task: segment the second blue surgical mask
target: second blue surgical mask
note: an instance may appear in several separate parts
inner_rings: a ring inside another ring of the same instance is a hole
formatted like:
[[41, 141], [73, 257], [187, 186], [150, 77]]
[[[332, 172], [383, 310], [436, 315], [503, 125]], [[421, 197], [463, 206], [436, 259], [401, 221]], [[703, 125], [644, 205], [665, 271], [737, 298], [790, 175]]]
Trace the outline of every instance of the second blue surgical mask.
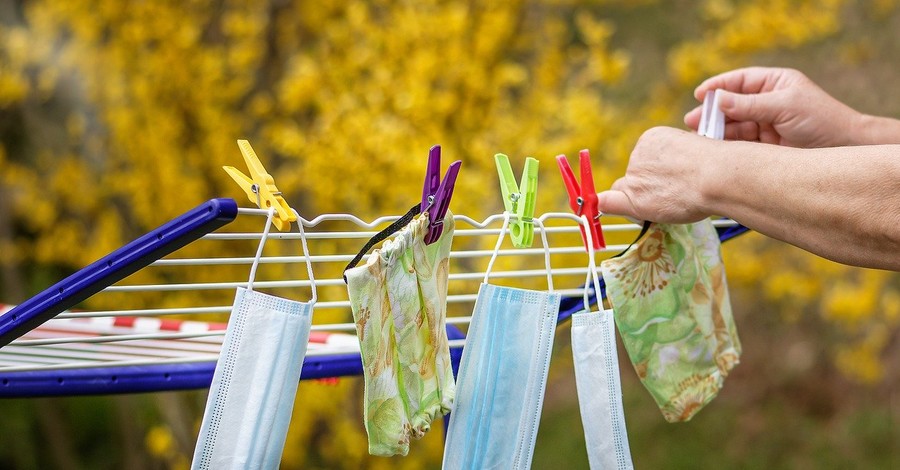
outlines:
[[551, 293], [491, 285], [486, 282], [509, 223], [510, 214], [506, 213], [501, 234], [477, 298], [458, 375], [456, 405], [451, 415], [444, 454], [443, 469], [530, 469], [540, 417], [561, 295], [552, 292], [548, 250], [545, 255]]

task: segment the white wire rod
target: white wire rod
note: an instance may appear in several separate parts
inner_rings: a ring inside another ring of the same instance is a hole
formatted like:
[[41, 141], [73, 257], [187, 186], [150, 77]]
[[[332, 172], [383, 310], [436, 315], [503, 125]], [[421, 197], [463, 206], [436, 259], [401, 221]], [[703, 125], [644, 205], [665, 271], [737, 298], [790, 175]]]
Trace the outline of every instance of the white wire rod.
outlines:
[[[378, 233], [377, 231], [312, 231], [304, 233], [307, 239], [365, 239], [370, 238]], [[262, 237], [260, 232], [228, 232], [226, 233], [215, 233], [206, 235], [203, 239], [216, 240], [258, 240]], [[499, 234], [499, 228], [479, 228], [477, 229], [459, 229], [454, 231], [454, 237], [495, 236]], [[282, 240], [296, 240], [302, 238], [298, 232], [286, 232], [284, 233], [270, 233], [267, 238]], [[550, 234], [573, 233], [578, 232], [578, 226], [546, 227], [546, 233]], [[618, 224], [609, 226], [611, 232], [624, 231], [636, 231], [640, 226]], [[539, 234], [543, 229], [535, 226], [534, 231]]]
[[[92, 351], [101, 352], [105, 351], [116, 352], [138, 356], [147, 355], [142, 351], [146, 349], [158, 351], [168, 351], [169, 356], [174, 352], [185, 354], [210, 353], [218, 352], [221, 347], [222, 341], [206, 342], [187, 340], [143, 340], [135, 343], [114, 345], [104, 344], [87, 344], [82, 341], [70, 341], [71, 349], [83, 349], [88, 348]], [[38, 335], [28, 338], [37, 340], [46, 339], [58, 339], [58, 335], [47, 334], [42, 336]], [[58, 348], [63, 345], [49, 345], [49, 347]], [[42, 346], [21, 346], [33, 348]]]
[[25, 363], [38, 364], [53, 364], [64, 363], [66, 359], [60, 358], [44, 357], [30, 357], [17, 354], [8, 354], [4, 353], [0, 349], [0, 362], [4, 362], [9, 364], [12, 367]]
[[[233, 282], [203, 283], [163, 284], [128, 285], [122, 286], [112, 286], [105, 288], [103, 292], [181, 291], [198, 290], [216, 290], [235, 289], [239, 287], [247, 287], [248, 283], [244, 281], [237, 281]], [[492, 271], [491, 277], [501, 278], [546, 277], [546, 271], [542, 269], [537, 270], [499, 271]], [[254, 287], [261, 288], [296, 287], [308, 287], [312, 284], [307, 280], [296, 280], [292, 281], [254, 281]], [[586, 273], [586, 268], [560, 268], [551, 270], [551, 275], [558, 276], [581, 274]], [[455, 273], [449, 275], [449, 280], [469, 280], [483, 277], [485, 273]], [[343, 279], [333, 278], [316, 280], [316, 284], [320, 286], [345, 286]]]
[[[174, 333], [115, 334], [111, 335], [84, 337], [60, 337], [49, 339], [39, 339], [17, 340], [4, 347], [4, 352], [13, 347], [30, 347], [77, 343], [106, 343], [145, 340], [169, 340], [174, 344], [178, 344], [174, 340], [201, 340], [212, 337], [219, 336], [225, 337], [226, 329], [204, 332]], [[352, 328], [355, 332], [355, 323], [347, 323], [343, 324], [336, 324], [313, 325], [310, 331], [342, 331]]]
[[[110, 362], [80, 362], [32, 366], [0, 367], [0, 373], [27, 371], [42, 371], [116, 367], [133, 367], [163, 364], [180, 364], [214, 362], [220, 357], [216, 354], [189, 358], [177, 358], [148, 360], [144, 359]], [[358, 354], [360, 350], [352, 348], [330, 348], [312, 349], [307, 351], [306, 357], [318, 357], [348, 354]], [[451, 349], [458, 349], [465, 345], [466, 339], [449, 340], [448, 344]]]
[[12, 367], [0, 369], [2, 373], [10, 372], [52, 370], [63, 370], [110, 367], [121, 367], [144, 366], [160, 364], [175, 364], [192, 363], [213, 362], [217, 361], [219, 355], [209, 355], [204, 357], [165, 359], [147, 360], [143, 359], [139, 360], [108, 362], [76, 362], [34, 367], [26, 366]]
[[[203, 290], [235, 289], [238, 287], [247, 287], [249, 282], [243, 281], [237, 282], [202, 283], [182, 284], [158, 284], [136, 285], [111, 286], [103, 289], [103, 292], [135, 292]], [[255, 288], [302, 287], [307, 281], [295, 280], [297, 281], [256, 281], [252, 284]]]
[[[159, 284], [142, 284], [110, 286], [102, 290], [106, 292], [164, 291], [200, 290], [233, 289], [240, 287], [247, 287], [248, 283], [244, 281], [237, 282], [201, 283]], [[300, 287], [309, 286], [309, 281], [303, 280], [293, 280], [289, 281], [258, 281], [254, 283], [255, 286], [272, 288], [277, 287]], [[542, 248], [527, 248], [523, 249], [510, 249], [500, 250], [497, 256], [529, 256], [544, 255], [546, 250]], [[450, 259], [468, 259], [492, 256], [493, 250], [467, 250], [465, 251], [451, 251]], [[575, 247], [550, 248], [551, 255], [572, 254], [582, 253], [585, 248], [579, 246]], [[339, 261], [346, 262], [352, 259], [353, 255], [336, 255], [332, 256], [311, 256], [310, 259], [314, 262], [323, 262], [322, 258], [330, 258], [324, 262]], [[610, 245], [598, 252], [619, 252], [625, 249], [628, 245]], [[196, 259], [197, 265], [204, 265], [204, 259]], [[367, 259], [370, 255], [366, 255], [363, 260]]]
[[[318, 232], [312, 231], [304, 233], [307, 239], [368, 239], [375, 235], [377, 231], [346, 231]], [[208, 240], [259, 240], [263, 234], [256, 232], [231, 232], [227, 233], [217, 233], [207, 234], [201, 238]], [[495, 236], [499, 234], [499, 228], [477, 228], [475, 229], [459, 229], [454, 231], [454, 237]], [[637, 232], [643, 227], [636, 224], [609, 224], [603, 226], [603, 233]], [[568, 226], [546, 227], [546, 234], [574, 233], [578, 231], [578, 225]], [[279, 240], [298, 240], [302, 236], [297, 232], [287, 232], [285, 233], [270, 233], [268, 238]], [[714, 227], [731, 227], [739, 225], [736, 221], [729, 219], [718, 219], [712, 221]], [[543, 229], [539, 227], [534, 227], [535, 233], [540, 233]]]
[[232, 310], [232, 306], [214, 306], [212, 307], [194, 307], [172, 308], [146, 309], [122, 310], [91, 311], [89, 312], [67, 312], [61, 313], [53, 318], [57, 319], [93, 318], [100, 317], [120, 317], [143, 316], [185, 315], [190, 314], [207, 314], [228, 313]]
[[[331, 222], [340, 221], [351, 222], [359, 226], [366, 228], [373, 229], [381, 225], [391, 223], [403, 217], [396, 215], [378, 217], [371, 222], [367, 222], [354, 215], [345, 213], [332, 213], [320, 215], [311, 220], [307, 220], [297, 214], [297, 220], [306, 226], [310, 227], [314, 227], [324, 222]], [[454, 215], [454, 221], [467, 223], [473, 227], [482, 228], [496, 221], [504, 219], [502, 214], [494, 214], [484, 219], [481, 223], [476, 221], [470, 217], [462, 215]], [[568, 219], [580, 224], [580, 218], [574, 214], [558, 212], [559, 213], [546, 213], [536, 218], [543, 222], [549, 218]], [[239, 214], [245, 214], [263, 216], [268, 216], [268, 211], [263, 209], [239, 208]], [[515, 221], [515, 214], [511, 217]]]
[[151, 347], [153, 342], [142, 342], [129, 346], [110, 344], [86, 344], [72, 343], [64, 345], [30, 346], [12, 347], [9, 353], [18, 354], [22, 356], [75, 359], [83, 359], [103, 361], [116, 361], [148, 358], [161, 359], [175, 357], [193, 357], [219, 353], [219, 349], [203, 351], [193, 351], [169, 348]]
[[4, 348], [14, 345], [17, 346], [43, 346], [47, 345], [71, 343], [77, 342], [82, 343], [98, 343], [124, 341], [145, 340], [187, 339], [217, 336], [224, 336], [226, 330], [215, 330], [217, 331], [182, 333], [162, 333], [128, 334], [111, 335], [92, 337], [72, 337], [51, 339], [35, 340], [20, 340], [14, 341]]
[[[221, 258], [186, 258], [159, 260], [151, 264], [151, 266], [194, 266], [217, 265], [249, 265], [253, 263], [254, 257], [225, 257]], [[315, 264], [339, 262], [344, 263], [351, 261], [357, 254], [315, 255], [309, 257], [310, 262]], [[260, 258], [260, 263], [267, 264], [297, 264], [306, 262], [306, 258], [302, 256], [270, 256]], [[534, 248], [512, 249], [501, 249], [498, 256], [529, 256], [544, 255], [545, 251], [541, 246]], [[450, 255], [451, 259], [490, 257], [494, 250], [451, 250]], [[570, 246], [568, 247], [550, 247], [550, 254], [562, 254], [585, 253], [584, 246]], [[597, 253], [614, 252], [619, 252], [625, 249], [629, 245], [608, 245], [605, 249], [596, 250]], [[372, 254], [367, 254], [362, 258], [361, 263], [368, 259]]]
[[[339, 221], [350, 222], [363, 228], [374, 229], [379, 226], [399, 220], [402, 216], [381, 216], [370, 222], [365, 221], [354, 215], [343, 213], [334, 213], [330, 214], [322, 214], [311, 220], [307, 220], [298, 216], [298, 221], [308, 227], [314, 227], [324, 222], [332, 222]], [[454, 221], [465, 223], [478, 229], [483, 229], [495, 222], [502, 221], [504, 214], [492, 214], [480, 222], [463, 215], [454, 215]], [[534, 218], [540, 221], [542, 226], [548, 219], [568, 220], [576, 223], [576, 226], [581, 224], [581, 218], [571, 213], [555, 212], [549, 212]], [[222, 233], [205, 235], [203, 239], [240, 239], [231, 237], [235, 235], [259, 238], [262, 234], [254, 233]], [[245, 208], [239, 208], [239, 214], [245, 214], [263, 216], [268, 216], [268, 210]], [[632, 224], [614, 224], [609, 226], [611, 231], [632, 230], [639, 229], [640, 225]], [[306, 234], [307, 238], [338, 238], [329, 234], [343, 232], [311, 232]], [[285, 232], [270, 235], [277, 238], [293, 238], [300, 237], [299, 233]], [[363, 238], [377, 232], [369, 233], [355, 231], [348, 233], [350, 238]], [[547, 233], [563, 231], [571, 231], [571, 227], [547, 227]], [[535, 227], [535, 231], [541, 232], [542, 227]], [[498, 229], [494, 229], [494, 234], [499, 233]], [[516, 220], [516, 216], [512, 215], [512, 220]]]
[[[547, 250], [542, 247], [534, 248], [510, 249], [502, 249], [498, 252], [498, 256], [543, 256]], [[484, 250], [451, 251], [450, 256], [451, 259], [488, 258], [493, 254], [493, 250], [488, 249]], [[558, 247], [551, 247], [549, 251], [551, 255], [572, 254], [585, 253], [585, 247], [580, 246]], [[620, 245], [609, 245], [606, 249], [600, 250], [596, 252], [616, 251]], [[621, 245], [622, 250], [628, 245]]]
[[[329, 302], [317, 302], [315, 307], [318, 309], [350, 309], [350, 301], [331, 301]], [[448, 295], [447, 300], [448, 303], [459, 303], [474, 302], [477, 298], [478, 294], [461, 294], [457, 295]], [[552, 292], [559, 293], [564, 297], [575, 296], [582, 296], [584, 291], [583, 287], [582, 289], [556, 289]], [[491, 276], [493, 279], [493, 274]]]
[[[125, 327], [102, 328], [87, 326], [81, 330], [65, 329], [44, 329], [43, 326], [29, 332], [9, 344], [18, 345], [23, 345], [25, 341], [42, 341], [46, 339], [58, 339], [63, 337], [59, 333], [66, 334], [69, 341], [75, 343], [87, 343], [95, 341], [83, 341], [88, 338], [109, 337], [120, 337], [141, 334], [155, 334], [159, 330], [135, 330]], [[222, 332], [226, 330], [219, 330], [180, 331], [180, 334], [192, 334], [196, 336], [182, 339], [167, 340], [167, 343], [180, 344], [182, 348], [187, 348], [186, 343], [198, 344], [197, 348], [204, 348], [210, 345], [220, 345], [223, 341], [213, 335], [206, 337], [198, 336], [202, 334]], [[167, 334], [175, 334], [173, 331]]]
[[[111, 317], [154, 316], [197, 314], [222, 314], [231, 312], [233, 306], [215, 306], [211, 307], [146, 309], [124, 310], [112, 310], [85, 312], [68, 312], [59, 314], [54, 318], [61, 319]], [[508, 271], [492, 271], [490, 278], [515, 278], [544, 277], [544, 269], [536, 270]], [[559, 277], [571, 275], [583, 275], [586, 271], [586, 267], [580, 268], [555, 268], [550, 271], [554, 277]], [[476, 280], [483, 278], [484, 273], [458, 273], [449, 275], [449, 280], [454, 281]], [[349, 301], [334, 301], [332, 302], [316, 302], [316, 308], [349, 308]], [[344, 284], [342, 279], [317, 280], [317, 285], [324, 286], [339, 286]], [[468, 295], [464, 296], [448, 296], [448, 302], [464, 302], [473, 300], [477, 295]], [[583, 294], [583, 289], [568, 289], [563, 292], [579, 295]], [[297, 287], [309, 287], [309, 281], [297, 281]], [[233, 285], [242, 283], [230, 283], [226, 288], [233, 289]], [[258, 286], [264, 283], [258, 282], [254, 284]]]
[[741, 225], [737, 221], [730, 219], [713, 219], [712, 223], [714, 227], [735, 227]]
[[[306, 240], [357, 239], [371, 238], [379, 232], [372, 230], [355, 230], [357, 231], [306, 232]], [[225, 233], [211, 233], [203, 236], [204, 240], [259, 240], [262, 234], [257, 232], [227, 232]], [[494, 235], [500, 235], [500, 228], [480, 228], [478, 229], [460, 229], [453, 232], [453, 237], [470, 237]], [[268, 238], [279, 240], [300, 240], [300, 232], [285, 232], [283, 233], [270, 233]], [[567, 227], [546, 227], [547, 234], [574, 233], [578, 231], [577, 225]], [[641, 227], [627, 225], [619, 229], [616, 224], [610, 226], [612, 232], [627, 231], [635, 231]], [[540, 233], [542, 229], [535, 226], [534, 233]]]
[[[218, 353], [209, 355], [197, 356], [188, 358], [182, 357], [177, 358], [157, 359], [150, 360], [146, 359], [115, 361], [90, 361], [74, 362], [55, 364], [46, 364], [38, 366], [21, 366], [0, 368], [0, 373], [27, 371], [62, 370], [114, 367], [133, 367], [164, 364], [182, 364], [193, 363], [216, 362], [219, 357]], [[355, 352], [346, 347], [346, 351], [340, 350], [334, 352], [328, 351], [319, 351], [309, 350], [306, 355], [309, 356], [321, 356]], [[359, 353], [358, 349], [355, 353]]]
[[[546, 269], [535, 269], [533, 270], [523, 270], [491, 271], [490, 278], [537, 278], [546, 279]], [[577, 268], [552, 268], [550, 271], [551, 276], [558, 277], [577, 275], [582, 277], [586, 275], [588, 269], [586, 266]], [[484, 272], [471, 272], [467, 273], [458, 273], [449, 275], [449, 281], [455, 281], [479, 279], [484, 279]]]
[[[217, 265], [251, 265], [255, 259], [254, 257], [217, 257], [215, 258], [183, 258], [158, 260], [152, 263], [151, 266], [194, 266]], [[270, 256], [268, 257], [259, 257], [259, 264], [300, 264], [306, 261], [304, 256]]]
[[34, 357], [40, 357], [74, 359], [103, 360], [128, 360], [133, 359], [133, 355], [116, 354], [108, 353], [100, 353], [82, 350], [41, 348], [17, 347], [10, 344], [4, 348], [10, 353]]
[[356, 323], [336, 323], [334, 324], [320, 324], [311, 326], [311, 331], [322, 331], [351, 332], [356, 333]]
[[[378, 233], [377, 231], [327, 231], [316, 232], [305, 232], [305, 238], [310, 239], [365, 239], [370, 238]], [[260, 232], [229, 232], [225, 233], [214, 233], [205, 235], [202, 239], [213, 240], [258, 240], [262, 237]], [[495, 236], [499, 234], [499, 228], [478, 228], [476, 229], [460, 229], [454, 231], [454, 237]], [[267, 238], [281, 240], [298, 240], [302, 236], [297, 232], [286, 232], [284, 233], [270, 233]], [[548, 227], [544, 230], [549, 234], [572, 233], [578, 232], [578, 226], [568, 226], [566, 227]], [[626, 225], [610, 225], [610, 231], [637, 231], [641, 227], [634, 225]], [[535, 226], [534, 231], [539, 234], [543, 229]], [[607, 231], [605, 226], [603, 231]]]
[[[402, 217], [397, 215], [379, 217], [370, 222], [365, 221], [354, 215], [343, 213], [321, 214], [310, 221], [298, 216], [298, 221], [309, 227], [314, 227], [324, 222], [344, 221], [353, 223], [361, 227], [373, 229], [383, 224], [394, 222]], [[493, 214], [479, 222], [468, 216], [456, 214], [453, 221], [466, 223], [473, 227], [482, 228], [503, 219], [503, 214]], [[535, 218], [543, 223], [550, 219], [568, 220], [580, 225], [581, 221], [580, 217], [572, 213], [560, 212], [547, 212]], [[610, 231], [632, 230], [641, 228], [641, 224], [609, 224]], [[239, 208], [239, 214], [243, 214], [263, 216], [268, 216], [268, 210], [247, 208]], [[735, 221], [728, 219], [717, 219], [713, 221], [715, 226], [731, 226], [738, 225]], [[516, 219], [516, 215], [512, 215], [512, 220]], [[537, 226], [535, 230], [541, 230]]]

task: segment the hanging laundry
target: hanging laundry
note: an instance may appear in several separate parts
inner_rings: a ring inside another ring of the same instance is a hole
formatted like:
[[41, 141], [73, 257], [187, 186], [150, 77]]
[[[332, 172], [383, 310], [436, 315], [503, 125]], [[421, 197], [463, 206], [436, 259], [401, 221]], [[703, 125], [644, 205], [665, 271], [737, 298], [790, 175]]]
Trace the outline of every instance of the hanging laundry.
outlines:
[[582, 215], [582, 228], [589, 254], [589, 263], [584, 295], [584, 311], [571, 316], [571, 341], [579, 406], [590, 468], [599, 469], [632, 470], [633, 466], [625, 423], [615, 335], [614, 312], [610, 309], [591, 312], [588, 294], [591, 286], [596, 297], [601, 291], [594, 258], [595, 245], [591, 228], [593, 217]]
[[215, 370], [192, 463], [192, 469], [273, 469], [279, 466], [310, 335], [312, 310], [316, 300], [316, 287], [302, 224], [298, 223], [312, 291], [312, 299], [308, 302], [299, 302], [277, 297], [252, 290], [256, 271], [276, 209], [272, 207], [253, 263], [247, 289], [239, 286]]
[[386, 241], [381, 249], [375, 250], [364, 265], [346, 270], [349, 298], [361, 348], [365, 385], [364, 400], [365, 426], [368, 434], [370, 454], [379, 456], [404, 455], [408, 454], [410, 437], [421, 438], [430, 428], [432, 420], [449, 412], [454, 401], [455, 389], [445, 323], [450, 250], [454, 229], [453, 215], [447, 212], [439, 239], [427, 245], [425, 239], [430, 230], [428, 212], [424, 212], [399, 231], [395, 238]]
[[553, 292], [549, 263], [549, 250], [546, 254], [549, 292], [526, 290], [488, 284], [488, 276], [509, 223], [510, 213], [505, 211], [503, 227], [476, 301], [460, 365], [457, 401], [450, 419], [443, 459], [443, 469], [530, 469], [540, 417], [561, 295]]
[[666, 420], [670, 422], [687, 421], [716, 396], [728, 374], [739, 361], [741, 348], [732, 314], [718, 237], [709, 219], [689, 225], [652, 224], [646, 235], [620, 257], [604, 260], [601, 265], [607, 296], [615, 312], [615, 321], [634, 367], [643, 384], [654, 398]]
[[217, 363], [192, 465], [192, 469], [205, 469], [278, 468], [290, 420], [304, 356], [306, 352], [311, 322], [312, 304], [292, 301], [249, 290], [239, 287], [222, 348], [222, 355]]

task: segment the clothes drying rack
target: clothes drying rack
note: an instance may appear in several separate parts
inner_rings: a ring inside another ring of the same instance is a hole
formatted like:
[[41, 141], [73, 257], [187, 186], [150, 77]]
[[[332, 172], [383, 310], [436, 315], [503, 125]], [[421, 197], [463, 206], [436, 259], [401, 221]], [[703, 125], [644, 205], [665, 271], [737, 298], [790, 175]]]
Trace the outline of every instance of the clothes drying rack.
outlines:
[[[236, 287], [247, 285], [247, 275], [269, 211], [239, 208], [233, 199], [213, 199], [152, 231], [14, 307], [0, 307], [0, 397], [68, 396], [196, 389], [209, 387], [221, 345]], [[362, 375], [359, 347], [342, 276], [343, 267], [375, 232], [400, 217], [383, 217], [367, 222], [351, 214], [326, 214], [307, 220], [297, 215], [304, 227], [320, 299], [314, 308], [312, 333], [300, 380]], [[569, 213], [546, 213], [535, 218], [535, 242], [531, 248], [512, 248], [507, 238], [491, 275], [492, 283], [546, 289], [543, 236], [549, 241], [552, 280], [563, 297], [559, 322], [583, 309], [584, 288], [593, 304], [598, 297], [591, 286], [583, 286], [588, 263], [580, 232], [581, 218]], [[451, 253], [447, 325], [454, 371], [458, 366], [473, 305], [503, 219], [500, 213], [479, 221], [464, 215], [453, 215], [456, 227]], [[299, 232], [269, 232], [254, 288], [296, 300], [308, 300], [310, 283], [299, 245]], [[603, 224], [607, 239], [620, 241], [598, 251], [602, 259], [625, 250], [641, 229], [639, 224]], [[723, 242], [747, 230], [733, 221], [725, 219], [713, 221]], [[217, 247], [235, 243], [246, 249], [247, 256], [223, 257]]]

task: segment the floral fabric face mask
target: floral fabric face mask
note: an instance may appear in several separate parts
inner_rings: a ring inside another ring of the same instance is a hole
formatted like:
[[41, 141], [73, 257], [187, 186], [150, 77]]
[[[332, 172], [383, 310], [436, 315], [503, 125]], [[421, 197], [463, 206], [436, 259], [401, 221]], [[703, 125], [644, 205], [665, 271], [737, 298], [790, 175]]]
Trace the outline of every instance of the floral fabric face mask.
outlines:
[[455, 383], [452, 371], [446, 329], [446, 302], [449, 274], [449, 254], [454, 231], [453, 215], [447, 212], [441, 237], [434, 243], [426, 246], [424, 239], [428, 226], [428, 216], [419, 216], [405, 227], [392, 239], [386, 241], [381, 249], [375, 250], [365, 265], [346, 270], [348, 292], [361, 350], [365, 383], [365, 424], [369, 439], [369, 453], [381, 456], [408, 455], [410, 437], [420, 438], [430, 429], [432, 420], [450, 411], [455, 395]]
[[741, 348], [732, 314], [718, 238], [712, 222], [708, 219], [698, 223], [686, 225], [653, 224], [645, 237], [620, 256], [601, 262], [601, 271], [606, 284], [607, 297], [615, 312], [615, 321], [632, 363], [643, 384], [654, 398], [666, 420], [670, 422], [687, 421], [716, 396], [728, 374], [739, 361]]

